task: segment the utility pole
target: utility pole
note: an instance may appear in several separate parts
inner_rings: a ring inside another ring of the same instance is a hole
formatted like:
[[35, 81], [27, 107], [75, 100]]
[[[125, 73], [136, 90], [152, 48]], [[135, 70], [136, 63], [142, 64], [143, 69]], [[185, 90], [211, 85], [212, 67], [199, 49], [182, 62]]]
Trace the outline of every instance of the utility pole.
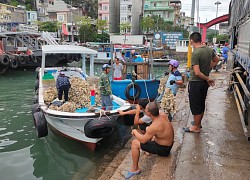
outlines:
[[198, 30], [200, 33], [200, 23], [199, 10], [199, 0], [197, 0], [197, 23], [199, 23]]
[[[216, 15], [216, 19], [218, 15], [218, 6], [222, 3], [218, 1], [214, 4], [217, 5]], [[215, 23], [215, 30], [217, 36], [217, 25]]]
[[[195, 0], [192, 0], [191, 16], [190, 29], [189, 34], [193, 33], [194, 18], [195, 8]], [[187, 67], [187, 71], [189, 71], [191, 66], [191, 62], [192, 50], [190, 42], [190, 41], [189, 39], [188, 53], [187, 57], [188, 55]]]

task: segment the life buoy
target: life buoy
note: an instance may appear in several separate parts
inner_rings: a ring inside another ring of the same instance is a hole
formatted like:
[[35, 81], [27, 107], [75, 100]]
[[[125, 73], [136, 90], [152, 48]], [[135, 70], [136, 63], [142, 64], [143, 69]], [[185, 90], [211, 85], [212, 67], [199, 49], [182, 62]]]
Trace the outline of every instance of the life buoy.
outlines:
[[34, 113], [34, 122], [36, 130], [36, 131], [38, 138], [44, 137], [48, 135], [48, 131], [47, 122], [43, 113], [44, 112], [39, 111], [39, 112]]
[[[126, 87], [125, 91], [125, 95], [128, 100], [134, 100], [138, 99], [141, 93], [141, 89], [139, 85], [135, 83], [131, 83]], [[133, 87], [135, 90], [133, 91], [136, 91], [136, 94], [133, 96], [130, 95], [130, 91]]]
[[67, 61], [70, 63], [74, 61], [74, 57], [73, 54], [68, 54], [67, 57]]
[[11, 68], [16, 69], [18, 67], [18, 63], [17, 59], [13, 58], [10, 63], [11, 67]]
[[20, 64], [25, 64], [26, 62], [26, 60], [24, 56], [19, 56], [19, 60]]
[[5, 55], [1, 58], [0, 59], [1, 64], [6, 65], [4, 66], [8, 66], [10, 62], [10, 60], [9, 56]]
[[[107, 136], [113, 133], [117, 128], [117, 124], [115, 120], [110, 116], [109, 118], [105, 116], [102, 116], [104, 117], [89, 120], [85, 125], [84, 128], [84, 132], [86, 137], [91, 138], [102, 138]], [[110, 118], [112, 119], [109, 119]]]

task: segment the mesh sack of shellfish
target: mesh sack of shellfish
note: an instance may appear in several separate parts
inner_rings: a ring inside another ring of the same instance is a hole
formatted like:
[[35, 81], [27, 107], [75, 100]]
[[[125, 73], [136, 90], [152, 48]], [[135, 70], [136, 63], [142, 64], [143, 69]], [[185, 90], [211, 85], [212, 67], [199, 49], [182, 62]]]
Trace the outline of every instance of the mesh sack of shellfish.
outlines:
[[174, 96], [170, 88], [166, 88], [163, 96], [161, 102], [160, 106], [163, 111], [167, 114], [175, 114], [177, 110], [176, 101]]
[[75, 103], [73, 102], [66, 102], [68, 103], [64, 103], [62, 106], [58, 107], [57, 111], [70, 112], [75, 112], [77, 108]]
[[57, 92], [56, 88], [54, 88], [50, 87], [50, 88], [46, 90], [43, 92], [43, 96], [45, 104], [50, 104], [53, 100], [57, 98]]
[[85, 107], [89, 107], [90, 105], [90, 88], [88, 82], [76, 77], [71, 77], [73, 78], [70, 78], [71, 87], [69, 91], [69, 101], [74, 102], [77, 109], [80, 108]]
[[167, 79], [168, 81], [168, 76], [164, 77], [163, 76], [160, 80], [160, 84], [158, 90], [158, 94], [162, 94], [163, 90], [164, 91], [166, 85]]

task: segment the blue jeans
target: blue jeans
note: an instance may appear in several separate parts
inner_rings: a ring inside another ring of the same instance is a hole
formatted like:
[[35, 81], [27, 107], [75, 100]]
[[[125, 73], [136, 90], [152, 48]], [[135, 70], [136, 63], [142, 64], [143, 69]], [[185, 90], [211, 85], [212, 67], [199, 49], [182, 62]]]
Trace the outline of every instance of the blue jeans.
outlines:
[[102, 104], [102, 108], [105, 108], [105, 110], [112, 110], [112, 105], [113, 107], [112, 103], [112, 100], [110, 99], [110, 95], [101, 95]]

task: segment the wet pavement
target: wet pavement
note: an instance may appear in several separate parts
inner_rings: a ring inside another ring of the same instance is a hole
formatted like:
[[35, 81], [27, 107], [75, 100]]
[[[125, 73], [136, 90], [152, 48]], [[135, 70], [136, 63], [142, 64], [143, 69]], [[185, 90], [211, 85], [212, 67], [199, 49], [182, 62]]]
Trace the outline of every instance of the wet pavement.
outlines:
[[[246, 138], [244, 134], [233, 94], [227, 91], [227, 84], [226, 80], [229, 73], [221, 69], [219, 72], [212, 72], [210, 76], [216, 80], [216, 87], [209, 87], [206, 104], [206, 111], [202, 123], [203, 127], [201, 133], [183, 133], [182, 127], [190, 126], [193, 117], [190, 111], [187, 94], [187, 89], [182, 89], [177, 96], [178, 111], [174, 118], [172, 123], [175, 130], [175, 142], [169, 157], [160, 157], [156, 155], [147, 156], [145, 153], [141, 153], [139, 165], [143, 173], [130, 179], [138, 179], [142, 180], [153, 179], [169, 179], [184, 180], [189, 179], [196, 180], [214, 180], [221, 179], [225, 180], [246, 179], [250, 179], [250, 143]], [[123, 150], [119, 152], [115, 159], [111, 163], [99, 179], [124, 179], [124, 176], [130, 168], [132, 164], [130, 146], [132, 138], [127, 144]]]

